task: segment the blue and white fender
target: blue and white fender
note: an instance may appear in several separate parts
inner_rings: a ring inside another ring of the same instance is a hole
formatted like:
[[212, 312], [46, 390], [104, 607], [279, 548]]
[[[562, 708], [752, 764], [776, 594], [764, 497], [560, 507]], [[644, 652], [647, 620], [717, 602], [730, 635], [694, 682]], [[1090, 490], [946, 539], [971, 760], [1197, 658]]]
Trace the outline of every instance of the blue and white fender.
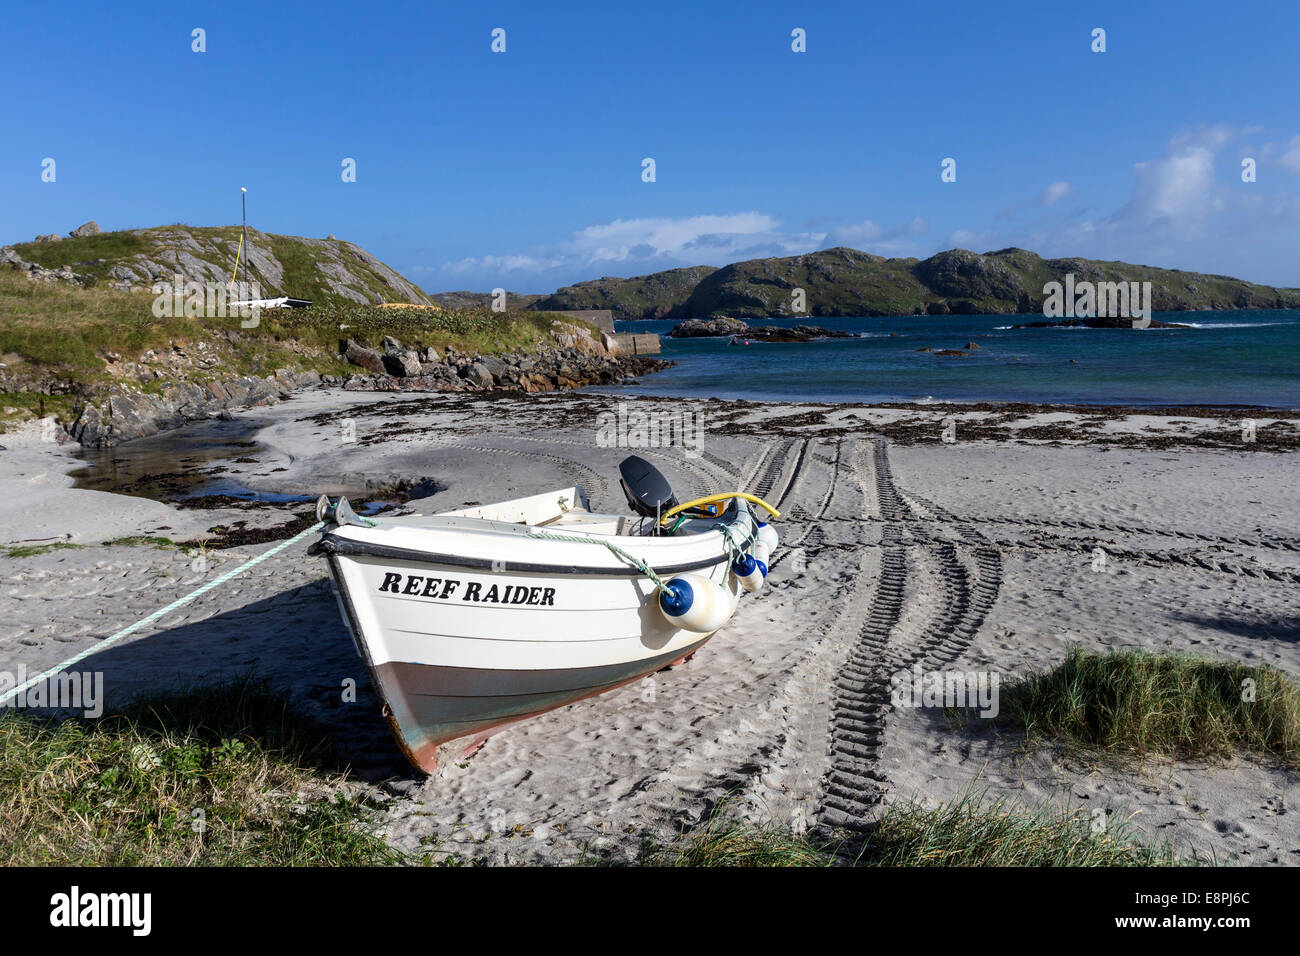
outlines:
[[740, 584], [746, 591], [755, 592], [762, 588], [767, 572], [766, 564], [762, 564], [751, 554], [741, 554], [733, 561], [731, 569]]
[[674, 627], [698, 633], [712, 633], [729, 619], [732, 610], [731, 595], [728, 590], [698, 574], [684, 574], [673, 577], [666, 582], [666, 591], [660, 592], [659, 599], [660, 608], [666, 620]]
[[758, 534], [758, 540], [766, 549], [768, 555], [774, 553], [779, 543], [779, 536], [777, 531], [771, 524], [759, 521], [757, 522]]

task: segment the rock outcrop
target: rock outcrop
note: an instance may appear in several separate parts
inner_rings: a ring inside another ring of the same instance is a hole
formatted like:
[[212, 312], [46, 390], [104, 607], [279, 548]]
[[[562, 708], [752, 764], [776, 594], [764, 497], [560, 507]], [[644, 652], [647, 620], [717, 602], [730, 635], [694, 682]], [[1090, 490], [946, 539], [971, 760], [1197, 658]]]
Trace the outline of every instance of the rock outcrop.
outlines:
[[502, 356], [462, 355], [449, 348], [441, 358], [436, 349], [411, 347], [386, 335], [382, 352], [349, 339], [342, 343], [341, 356], [370, 374], [357, 374], [338, 382], [326, 376], [324, 384], [341, 384], [347, 390], [476, 391], [503, 390], [533, 393], [569, 389], [596, 384], [609, 384], [631, 376], [645, 374], [667, 367], [670, 363], [644, 357], [609, 354], [597, 341], [592, 349], [590, 332], [576, 326], [571, 338], [559, 334], [560, 346], [529, 353], [517, 352]]
[[680, 323], [673, 328], [669, 335], [676, 338], [730, 336], [749, 340], [771, 342], [804, 342], [826, 338], [841, 338], [852, 337], [852, 333], [801, 324], [789, 328], [777, 326], [752, 326], [742, 320], [724, 316], [707, 320], [693, 319]]
[[55, 268], [47, 268], [35, 262], [28, 262], [18, 255], [13, 247], [0, 248], [0, 267], [7, 267], [24, 273], [31, 279], [48, 283], [63, 282], [86, 287], [94, 286], [97, 280], [93, 275], [74, 271], [68, 264]]
[[281, 368], [274, 375], [263, 378], [246, 376], [204, 383], [180, 382], [164, 386], [158, 394], [121, 386], [114, 386], [106, 396], [84, 402], [68, 431], [81, 445], [95, 447], [110, 446], [145, 437], [200, 419], [216, 417], [235, 409], [275, 404], [289, 396], [293, 390], [319, 384], [322, 378], [315, 372], [296, 372]]

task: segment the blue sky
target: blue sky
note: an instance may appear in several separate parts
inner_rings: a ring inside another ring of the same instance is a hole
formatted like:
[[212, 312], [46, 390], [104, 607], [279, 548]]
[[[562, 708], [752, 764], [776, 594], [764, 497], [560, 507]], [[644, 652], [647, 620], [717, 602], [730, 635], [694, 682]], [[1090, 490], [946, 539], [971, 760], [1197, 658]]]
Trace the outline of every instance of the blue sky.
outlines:
[[[239, 222], [239, 186], [249, 188], [250, 224], [270, 232], [351, 238], [431, 291], [495, 288], [534, 293], [584, 279], [849, 245], [884, 255], [925, 256], [954, 245], [981, 251], [1017, 245], [1045, 254], [1121, 259], [1300, 287], [1300, 84], [1296, 76], [1300, 7], [1293, 2], [1039, 2], [1027, 3], [528, 3], [38, 4], [13, 8], [0, 41], [0, 112], [6, 136], [0, 146], [0, 242], [23, 241], [95, 218], [104, 229]], [[957, 182], [940, 182], [941, 160], [956, 159]], [[1242, 158], [1256, 159], [1257, 182], [1241, 182]], [[806, 30], [807, 53], [791, 51], [791, 30]], [[506, 53], [491, 52], [492, 29], [506, 30]], [[193, 28], [206, 30], [206, 53], [191, 51]], [[1090, 51], [1096, 27], [1106, 29], [1106, 53]], [[340, 179], [343, 159], [356, 160], [356, 183]], [[40, 180], [45, 157], [56, 160], [56, 182]], [[645, 157], [655, 159], [656, 182], [641, 181]]]

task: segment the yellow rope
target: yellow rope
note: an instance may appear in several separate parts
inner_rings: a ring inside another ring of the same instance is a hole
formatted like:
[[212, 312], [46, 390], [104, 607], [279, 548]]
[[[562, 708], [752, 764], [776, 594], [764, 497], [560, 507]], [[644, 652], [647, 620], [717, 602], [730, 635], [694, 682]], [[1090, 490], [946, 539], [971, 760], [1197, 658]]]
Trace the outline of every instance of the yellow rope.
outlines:
[[243, 236], [241, 233], [237, 254], [237, 258], [234, 271], [232, 275], [231, 283], [235, 283], [239, 268], [243, 245]]
[[741, 498], [760, 506], [770, 513], [773, 518], [779, 518], [780, 514], [776, 509], [760, 498], [743, 492], [726, 492], [712, 495], [692, 500], [677, 506], [663, 513], [660, 518], [661, 525], [674, 515], [689, 508], [718, 501], [734, 498]]

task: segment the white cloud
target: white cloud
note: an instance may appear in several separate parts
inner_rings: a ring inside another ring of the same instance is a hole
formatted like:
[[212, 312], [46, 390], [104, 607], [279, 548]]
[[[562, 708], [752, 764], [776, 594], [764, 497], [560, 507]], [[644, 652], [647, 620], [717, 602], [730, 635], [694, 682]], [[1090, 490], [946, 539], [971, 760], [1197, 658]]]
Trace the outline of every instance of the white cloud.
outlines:
[[569, 283], [608, 274], [631, 275], [682, 266], [721, 265], [752, 258], [795, 255], [836, 245], [848, 245], [881, 255], [917, 255], [914, 238], [928, 232], [929, 226], [920, 216], [887, 230], [869, 221], [825, 230], [784, 231], [775, 217], [752, 211], [733, 214], [712, 214], [678, 218], [636, 218], [589, 225], [561, 241], [510, 254], [467, 257], [437, 266], [418, 266], [408, 270], [431, 287], [508, 287], [523, 291], [545, 291]]
[[1279, 157], [1279, 163], [1284, 167], [1293, 172], [1300, 172], [1300, 134], [1290, 140], [1286, 147], [1286, 151]]
[[541, 273], [553, 270], [570, 270], [594, 276], [602, 271], [627, 265], [666, 268], [676, 265], [716, 264], [759, 255], [789, 255], [816, 247], [823, 233], [783, 233], [773, 217], [753, 211], [729, 215], [704, 215], [682, 218], [638, 218], [590, 225], [573, 234], [569, 239], [516, 254], [462, 258], [436, 269], [426, 268], [420, 272], [463, 276], [501, 273], [502, 284], [513, 274]]
[[[1260, 130], [1239, 130], [1220, 124], [1171, 138], [1164, 155], [1134, 164], [1130, 194], [1115, 212], [1058, 201], [1066, 194], [1063, 183], [1054, 183], [1038, 195], [1038, 202], [1026, 196], [1001, 212], [996, 230], [960, 229], [950, 234], [945, 245], [984, 250], [1018, 245], [1048, 257], [1083, 256], [1229, 274], [1274, 285], [1297, 285], [1293, 249], [1300, 236], [1300, 198], [1274, 185], [1240, 182], [1240, 157], [1253, 154], [1300, 173], [1300, 135], [1283, 144], [1268, 144], [1258, 151], [1244, 139]], [[1020, 214], [1037, 206], [1035, 214], [1019, 221]]]
[[963, 229], [958, 229], [949, 234], [943, 244], [942, 249], [962, 248], [977, 252], [984, 252], [997, 246], [998, 233], [991, 230], [978, 233]]
[[1049, 207], [1062, 199], [1074, 194], [1075, 190], [1069, 182], [1059, 181], [1051, 184], [1043, 190], [1039, 198], [1040, 206]]
[[1147, 225], [1188, 225], [1198, 223], [1217, 207], [1214, 190], [1213, 152], [1208, 146], [1185, 146], [1167, 157], [1134, 164], [1135, 181], [1130, 200], [1114, 217], [1118, 220], [1134, 220]]
[[914, 237], [926, 234], [929, 230], [929, 223], [919, 215], [910, 220], [889, 229], [883, 228], [870, 220], [855, 224], [834, 227], [828, 230], [820, 244], [821, 248], [846, 246], [879, 255], [890, 256], [910, 255], [915, 251]]

